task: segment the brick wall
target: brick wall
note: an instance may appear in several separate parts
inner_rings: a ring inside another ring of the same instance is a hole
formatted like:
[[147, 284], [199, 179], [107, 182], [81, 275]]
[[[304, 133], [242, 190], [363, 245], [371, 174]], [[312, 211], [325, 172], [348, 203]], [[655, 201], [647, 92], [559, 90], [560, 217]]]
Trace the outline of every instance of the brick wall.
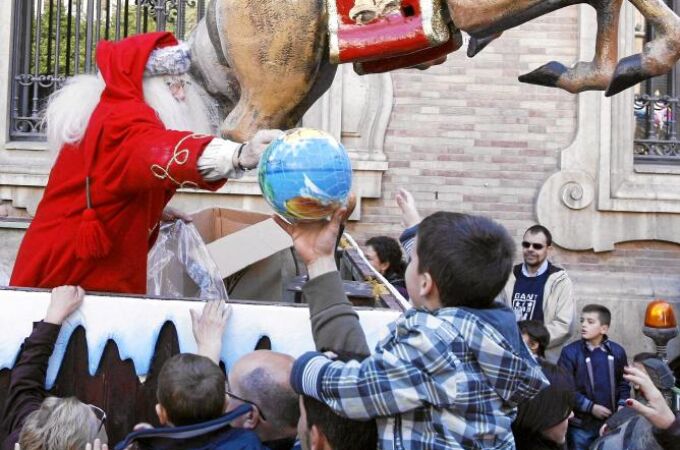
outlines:
[[[511, 30], [473, 59], [466, 58], [463, 48], [444, 64], [426, 71], [402, 70], [393, 75], [395, 101], [385, 145], [390, 167], [383, 180], [383, 199], [364, 201], [361, 222], [349, 227], [359, 242], [377, 234], [398, 235], [401, 230], [394, 194], [402, 186], [413, 192], [423, 215], [437, 210], [461, 211], [488, 215], [504, 224], [519, 243], [525, 229], [536, 222], [535, 203], [540, 186], [559, 166], [560, 151], [568, 146], [576, 131], [577, 97], [558, 90], [518, 83], [517, 76], [553, 59], [571, 65], [577, 58], [578, 9], [571, 7]], [[612, 336], [628, 346], [630, 354], [651, 348], [648, 339], [641, 335], [640, 326], [647, 301], [660, 296], [680, 303], [680, 245], [660, 242], [637, 242], [618, 245], [614, 251], [602, 253], [555, 250], [552, 260], [566, 267], [575, 283], [575, 294], [579, 307], [586, 303], [601, 302], [614, 311]], [[680, 342], [673, 342], [672, 352], [680, 352]]]

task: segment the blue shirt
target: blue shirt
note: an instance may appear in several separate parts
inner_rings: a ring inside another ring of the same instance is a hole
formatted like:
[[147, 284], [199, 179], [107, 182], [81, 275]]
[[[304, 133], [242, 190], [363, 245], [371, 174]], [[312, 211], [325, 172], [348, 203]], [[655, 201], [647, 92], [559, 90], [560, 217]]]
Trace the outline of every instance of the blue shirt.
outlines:
[[537, 320], [543, 322], [544, 318], [543, 309], [543, 298], [546, 283], [550, 273], [549, 263], [543, 265], [538, 271], [536, 276], [527, 276], [523, 266], [521, 271], [515, 271], [516, 282], [513, 288], [511, 303], [517, 321], [526, 320]]

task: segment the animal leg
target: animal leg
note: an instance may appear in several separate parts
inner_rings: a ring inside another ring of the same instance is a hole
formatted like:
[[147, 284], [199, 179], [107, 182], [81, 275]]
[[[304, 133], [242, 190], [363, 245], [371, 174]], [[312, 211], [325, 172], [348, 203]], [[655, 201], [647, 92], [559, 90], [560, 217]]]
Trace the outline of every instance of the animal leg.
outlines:
[[654, 27], [657, 34], [653, 40], [645, 44], [642, 53], [629, 56], [620, 60], [617, 65], [610, 84], [605, 94], [607, 96], [612, 96], [646, 79], [669, 72], [680, 57], [680, 18], [661, 0], [629, 0]]
[[471, 58], [480, 52], [493, 41], [501, 36], [502, 32], [491, 35], [483, 37], [479, 37], [470, 36], [469, 42], [467, 50], [467, 56]]
[[295, 126], [305, 109], [297, 107], [305, 102], [316, 83], [326, 47], [326, 27], [323, 2], [308, 0], [216, 0], [216, 22], [223, 53], [240, 86], [240, 97], [236, 106], [222, 123], [221, 134], [226, 137], [242, 141], [251, 137], [259, 128], [289, 128]]
[[559, 62], [552, 61], [527, 74], [521, 75], [519, 81], [527, 83], [560, 88], [572, 93], [576, 93], [588, 90], [605, 90], [609, 84], [613, 74], [618, 55], [618, 48], [617, 43], [619, 16], [622, 0], [600, 0], [590, 3], [597, 11], [597, 31], [596, 50], [594, 58], [591, 62], [579, 62], [569, 69]]

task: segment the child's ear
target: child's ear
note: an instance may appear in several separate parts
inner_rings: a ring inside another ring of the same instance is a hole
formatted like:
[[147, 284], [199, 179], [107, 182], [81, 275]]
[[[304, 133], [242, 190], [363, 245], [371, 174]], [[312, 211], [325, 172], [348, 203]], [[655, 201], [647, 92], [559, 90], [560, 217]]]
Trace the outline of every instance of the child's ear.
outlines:
[[159, 403], [157, 403], [155, 407], [155, 410], [160, 424], [163, 426], [167, 425], [169, 422], [166, 409]]
[[317, 425], [313, 425], [310, 431], [310, 450], [321, 450], [325, 448], [325, 444], [327, 441], [326, 437], [319, 429]]
[[432, 278], [429, 272], [424, 272], [419, 275], [419, 293], [421, 297], [426, 298], [433, 293], [433, 288], [436, 287]]

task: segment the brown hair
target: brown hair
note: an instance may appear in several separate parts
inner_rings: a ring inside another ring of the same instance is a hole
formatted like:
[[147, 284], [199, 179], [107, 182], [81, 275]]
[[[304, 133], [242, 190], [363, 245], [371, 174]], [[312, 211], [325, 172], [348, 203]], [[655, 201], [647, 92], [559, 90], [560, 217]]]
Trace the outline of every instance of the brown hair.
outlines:
[[225, 396], [225, 376], [220, 367], [208, 358], [193, 354], [186, 353], [173, 356], [164, 365], [159, 375], [157, 390], [157, 400], [166, 411], [170, 422], [176, 426], [188, 425], [214, 419], [224, 414]]

